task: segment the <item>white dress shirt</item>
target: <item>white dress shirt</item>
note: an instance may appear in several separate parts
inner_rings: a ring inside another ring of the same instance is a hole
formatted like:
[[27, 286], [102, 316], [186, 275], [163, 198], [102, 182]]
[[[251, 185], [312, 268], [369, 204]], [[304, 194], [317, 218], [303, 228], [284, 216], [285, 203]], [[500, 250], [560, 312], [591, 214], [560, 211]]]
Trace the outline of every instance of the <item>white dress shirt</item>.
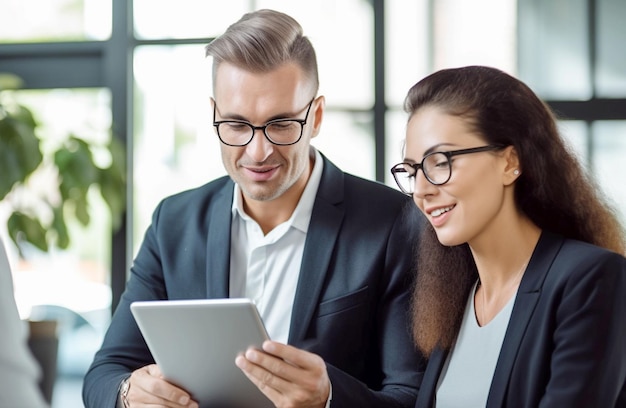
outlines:
[[229, 298], [245, 297], [252, 299], [256, 304], [271, 339], [286, 344], [288, 340], [293, 304], [300, 271], [303, 251], [314, 202], [321, 178], [323, 163], [320, 153], [312, 147], [315, 157], [315, 162], [311, 175], [299, 202], [290, 218], [265, 235], [258, 224], [244, 212], [240, 188], [235, 184], [232, 212]]

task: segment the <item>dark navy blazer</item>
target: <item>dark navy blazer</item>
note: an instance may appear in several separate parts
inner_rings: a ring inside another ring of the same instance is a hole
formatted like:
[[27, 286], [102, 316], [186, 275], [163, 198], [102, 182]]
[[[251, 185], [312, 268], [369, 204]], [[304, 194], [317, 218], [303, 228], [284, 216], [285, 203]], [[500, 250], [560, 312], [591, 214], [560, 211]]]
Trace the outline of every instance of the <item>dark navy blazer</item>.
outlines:
[[[324, 157], [324, 167], [307, 234], [290, 328], [289, 343], [320, 355], [326, 362], [333, 389], [333, 407], [413, 407], [421, 379], [423, 365], [413, 345], [408, 328], [408, 308], [412, 283], [413, 242], [423, 219], [406, 196], [386, 186], [343, 173]], [[224, 177], [195, 189], [164, 199], [154, 212], [153, 219], [133, 265], [127, 286], [103, 342], [84, 380], [83, 397], [87, 407], [114, 407], [120, 382], [132, 371], [153, 361], [129, 310], [130, 302], [137, 300], [163, 299], [223, 298], [229, 295], [229, 268], [232, 200], [234, 185], [230, 178]]]
[[[595, 408], [626, 407], [626, 259], [619, 255], [591, 245], [543, 232], [520, 285], [493, 378], [487, 402], [487, 408], [548, 408]], [[433, 407], [438, 379], [448, 354], [439, 348], [430, 357], [421, 387], [416, 408]]]

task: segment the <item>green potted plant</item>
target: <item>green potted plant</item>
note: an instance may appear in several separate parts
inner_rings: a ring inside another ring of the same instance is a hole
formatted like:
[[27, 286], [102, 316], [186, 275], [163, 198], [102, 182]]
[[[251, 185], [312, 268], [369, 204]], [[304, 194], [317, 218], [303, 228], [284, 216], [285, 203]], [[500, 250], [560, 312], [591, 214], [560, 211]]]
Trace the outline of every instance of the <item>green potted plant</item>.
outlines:
[[[89, 198], [88, 193], [91, 189], [98, 189], [110, 211], [114, 230], [119, 228], [125, 207], [125, 154], [123, 145], [113, 136], [107, 143], [98, 145], [87, 141], [76, 135], [70, 134], [53, 146], [42, 150], [42, 141], [38, 132], [38, 123], [35, 115], [17, 100], [14, 91], [21, 88], [21, 79], [13, 75], [0, 73], [0, 205], [9, 208], [6, 224], [8, 234], [22, 255], [22, 243], [27, 242], [46, 253], [52, 245], [63, 250], [69, 247], [71, 240], [66, 221], [67, 217], [73, 217], [86, 227], [90, 222]], [[48, 181], [45, 193], [31, 183], [35, 175], [45, 172]], [[101, 156], [103, 150], [111, 156], [107, 166], [98, 165], [94, 159], [95, 149]]]

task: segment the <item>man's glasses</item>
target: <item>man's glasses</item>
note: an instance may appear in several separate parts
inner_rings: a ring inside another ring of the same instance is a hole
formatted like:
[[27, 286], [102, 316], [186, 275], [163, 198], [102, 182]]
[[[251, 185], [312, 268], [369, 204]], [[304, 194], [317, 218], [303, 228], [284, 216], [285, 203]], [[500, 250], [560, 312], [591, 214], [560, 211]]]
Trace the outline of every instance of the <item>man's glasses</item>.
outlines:
[[419, 169], [423, 171], [425, 177], [432, 185], [443, 185], [451, 179], [452, 165], [451, 157], [459, 155], [489, 151], [503, 148], [503, 146], [495, 145], [488, 145], [486, 146], [450, 151], [436, 152], [430, 153], [423, 157], [421, 163], [408, 163], [404, 162], [395, 165], [391, 168], [391, 172], [397, 184], [402, 192], [408, 195], [413, 195], [415, 187], [416, 176]]
[[[250, 143], [254, 136], [255, 130], [262, 130], [266, 138], [273, 144], [282, 146], [295, 144], [302, 138], [304, 126], [307, 122], [309, 112], [315, 97], [309, 103], [307, 109], [306, 114], [304, 119], [295, 119], [289, 118], [272, 120], [261, 126], [255, 126], [246, 121], [236, 120], [214, 121], [213, 125], [221, 142], [229, 146], [244, 146]], [[217, 108], [214, 102], [214, 119]]]

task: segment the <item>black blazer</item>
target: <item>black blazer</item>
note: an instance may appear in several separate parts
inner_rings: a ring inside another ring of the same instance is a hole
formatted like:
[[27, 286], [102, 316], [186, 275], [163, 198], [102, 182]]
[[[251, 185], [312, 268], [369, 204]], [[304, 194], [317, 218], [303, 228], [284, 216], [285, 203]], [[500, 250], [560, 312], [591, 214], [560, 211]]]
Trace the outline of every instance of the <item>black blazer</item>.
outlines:
[[[494, 374], [486, 407], [531, 408], [543, 407], [564, 408], [595, 408], [626, 407], [626, 259], [619, 255], [591, 245], [544, 232], [535, 249], [519, 288]], [[447, 352], [437, 349], [430, 357], [421, 387], [416, 408], [433, 407], [438, 379], [447, 356]]]
[[[312, 212], [293, 309], [289, 343], [321, 355], [327, 364], [333, 390], [333, 407], [413, 407], [420, 382], [422, 369], [408, 330], [408, 307], [412, 283], [410, 278], [412, 247], [418, 224], [422, 221], [410, 199], [389, 187], [343, 173], [324, 157], [324, 169]], [[167, 198], [155, 210], [152, 223], [132, 267], [129, 281], [102, 345], [84, 380], [83, 397], [87, 407], [114, 407], [119, 384], [132, 370], [154, 362], [128, 308], [134, 300], [159, 299], [228, 298], [232, 195], [234, 186], [230, 178], [224, 177], [198, 188]]]

